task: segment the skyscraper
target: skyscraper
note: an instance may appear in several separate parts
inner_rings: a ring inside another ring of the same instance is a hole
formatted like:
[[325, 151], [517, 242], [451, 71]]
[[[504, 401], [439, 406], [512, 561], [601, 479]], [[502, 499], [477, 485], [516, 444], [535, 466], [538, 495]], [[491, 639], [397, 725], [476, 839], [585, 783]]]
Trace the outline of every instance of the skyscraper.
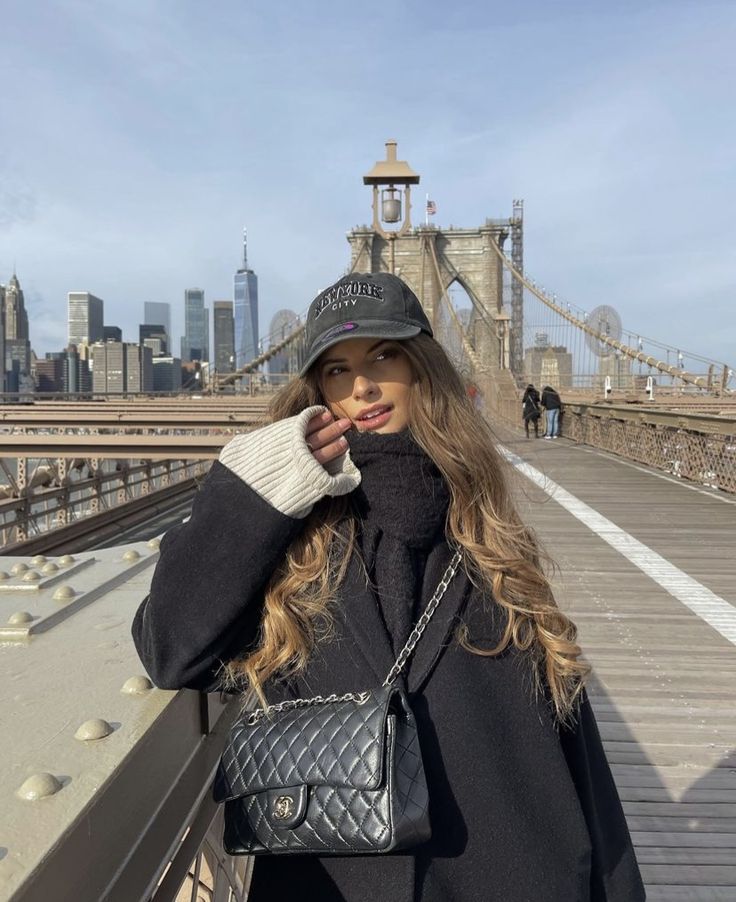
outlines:
[[20, 391], [21, 381], [31, 373], [31, 344], [28, 334], [28, 314], [26, 313], [25, 302], [17, 275], [13, 273], [8, 283], [0, 293], [4, 334], [0, 339], [0, 349], [3, 353], [0, 357], [0, 382], [5, 381], [5, 390], [11, 392]]
[[20, 286], [17, 276], [14, 272], [5, 290], [5, 306], [6, 310], [5, 321], [6, 338], [10, 339], [29, 340], [29, 332], [28, 317], [24, 302], [24, 294]]
[[171, 336], [170, 307], [170, 303], [148, 302], [144, 302], [144, 324], [149, 325], [163, 325], [167, 335]]
[[153, 390], [153, 361], [151, 349], [131, 343], [109, 341], [97, 343], [92, 347], [93, 363], [93, 392], [104, 393], [144, 392]]
[[242, 266], [234, 276], [234, 322], [236, 369], [240, 368], [255, 358], [258, 352], [258, 282], [257, 277], [253, 270], [248, 268], [247, 257], [247, 235], [244, 229], [243, 236], [243, 259]]
[[4, 329], [3, 353], [0, 362], [0, 368], [4, 370], [5, 382], [5, 389], [10, 392], [20, 392], [20, 384], [24, 377], [28, 377], [31, 369], [31, 349], [29, 335], [28, 315], [24, 303], [24, 295], [15, 271], [9, 282], [3, 289]]
[[171, 349], [172, 345], [171, 336], [171, 315], [169, 303], [155, 302], [144, 302], [144, 325], [159, 325], [163, 326], [165, 332], [166, 338], [165, 344], [167, 349]]
[[209, 330], [207, 320], [207, 313], [204, 303], [204, 291], [197, 288], [185, 289], [185, 334], [182, 338], [181, 349], [181, 360], [187, 362], [196, 361], [208, 361]]
[[224, 373], [233, 372], [235, 360], [233, 301], [215, 301], [213, 305], [214, 323], [214, 354], [215, 366], [218, 373]]
[[[299, 318], [295, 311], [284, 309], [277, 312], [271, 320], [269, 331], [270, 347], [276, 346], [298, 328]], [[269, 374], [278, 374], [295, 373], [299, 369], [296, 350], [293, 345], [285, 349], [271, 358], [268, 363]]]
[[168, 354], [169, 350], [167, 340], [167, 336], [164, 325], [159, 324], [139, 324], [139, 344], [142, 346], [146, 345], [152, 349], [154, 357]]
[[103, 300], [86, 291], [68, 292], [68, 343], [77, 346], [84, 344], [89, 345], [103, 340], [103, 330], [104, 304]]

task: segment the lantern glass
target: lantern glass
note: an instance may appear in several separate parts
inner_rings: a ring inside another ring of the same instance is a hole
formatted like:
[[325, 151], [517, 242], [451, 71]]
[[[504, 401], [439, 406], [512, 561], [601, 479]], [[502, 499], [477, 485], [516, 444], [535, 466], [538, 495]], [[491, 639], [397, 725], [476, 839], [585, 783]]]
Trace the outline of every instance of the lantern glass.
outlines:
[[395, 223], [400, 221], [402, 215], [400, 191], [392, 186], [382, 190], [382, 221], [389, 223]]

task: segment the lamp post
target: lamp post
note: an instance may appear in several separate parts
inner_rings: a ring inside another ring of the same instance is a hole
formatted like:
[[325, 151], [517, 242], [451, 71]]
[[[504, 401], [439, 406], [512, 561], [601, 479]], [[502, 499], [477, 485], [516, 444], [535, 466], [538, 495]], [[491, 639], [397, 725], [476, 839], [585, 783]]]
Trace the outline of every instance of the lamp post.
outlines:
[[[386, 143], [386, 160], [377, 162], [369, 173], [363, 177], [364, 184], [373, 186], [373, 230], [385, 238], [392, 240], [406, 233], [411, 227], [411, 185], [418, 185], [421, 177], [412, 170], [408, 163], [397, 159], [397, 142], [389, 139]], [[393, 242], [391, 248], [391, 272], [394, 272]], [[390, 225], [398, 224], [396, 229], [386, 229], [383, 224]]]

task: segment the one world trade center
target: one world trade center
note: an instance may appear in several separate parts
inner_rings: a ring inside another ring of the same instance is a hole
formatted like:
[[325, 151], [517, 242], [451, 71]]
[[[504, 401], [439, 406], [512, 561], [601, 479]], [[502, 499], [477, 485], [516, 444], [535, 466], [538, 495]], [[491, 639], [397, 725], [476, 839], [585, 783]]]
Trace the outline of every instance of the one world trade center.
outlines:
[[239, 369], [254, 359], [258, 353], [258, 279], [254, 271], [248, 267], [247, 256], [247, 236], [245, 228], [243, 234], [243, 258], [241, 267], [234, 276], [234, 303], [233, 307], [236, 369]]

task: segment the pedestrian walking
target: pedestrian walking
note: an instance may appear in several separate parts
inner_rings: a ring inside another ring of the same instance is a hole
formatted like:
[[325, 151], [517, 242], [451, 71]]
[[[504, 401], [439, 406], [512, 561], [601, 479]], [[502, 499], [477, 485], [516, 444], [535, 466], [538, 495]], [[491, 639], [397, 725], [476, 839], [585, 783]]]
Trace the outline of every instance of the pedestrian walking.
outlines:
[[560, 433], [560, 420], [562, 404], [559, 393], [552, 387], [548, 385], [543, 388], [540, 404], [546, 410], [544, 439], [554, 439], [559, 437]]
[[[318, 296], [308, 309], [303, 370], [272, 401], [269, 424], [230, 440], [198, 491], [190, 519], [165, 533], [150, 589], [133, 622], [133, 636], [143, 663], [158, 687], [242, 691], [260, 709], [239, 719], [228, 742], [214, 791], [225, 803], [225, 844], [230, 853], [257, 852], [249, 901], [307, 898], [327, 902], [640, 902], [645, 896], [627, 827], [584, 685], [588, 667], [581, 661], [575, 626], [556, 604], [533, 533], [521, 523], [489, 425], [480, 417], [413, 292], [393, 274], [348, 274]], [[329, 724], [310, 732], [304, 724]]]
[[527, 386], [522, 399], [522, 414], [525, 430], [526, 438], [530, 439], [529, 423], [533, 423], [535, 438], [539, 438], [539, 420], [541, 416], [540, 401], [540, 394], [531, 382]]

